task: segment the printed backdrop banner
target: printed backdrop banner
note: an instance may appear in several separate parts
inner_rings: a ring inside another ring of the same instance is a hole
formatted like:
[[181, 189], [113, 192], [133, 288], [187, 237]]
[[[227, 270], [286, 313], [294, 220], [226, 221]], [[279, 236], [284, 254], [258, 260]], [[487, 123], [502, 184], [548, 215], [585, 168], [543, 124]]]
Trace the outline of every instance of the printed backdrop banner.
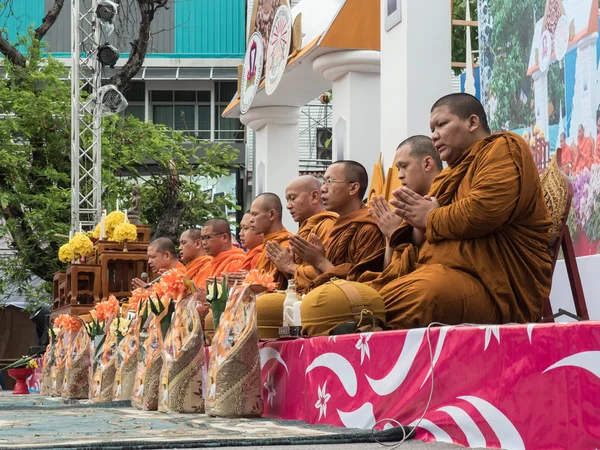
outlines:
[[492, 131], [511, 130], [523, 136], [529, 143], [540, 173], [546, 168], [551, 158], [556, 156], [561, 167], [571, 180], [574, 192], [573, 204], [568, 223], [572, 235], [577, 256], [597, 255], [600, 241], [600, 73], [598, 69], [600, 46], [598, 39], [598, 0], [479, 0], [480, 98], [487, 111]]

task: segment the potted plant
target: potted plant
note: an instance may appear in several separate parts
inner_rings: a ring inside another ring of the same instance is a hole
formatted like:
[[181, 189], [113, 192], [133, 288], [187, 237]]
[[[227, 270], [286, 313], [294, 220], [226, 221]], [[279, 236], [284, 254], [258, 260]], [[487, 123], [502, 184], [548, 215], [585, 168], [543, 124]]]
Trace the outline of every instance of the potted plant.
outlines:
[[24, 356], [23, 358], [5, 367], [4, 369], [8, 370], [8, 374], [16, 381], [16, 384], [13, 391], [13, 395], [29, 394], [29, 391], [26, 382], [29, 377], [33, 374], [33, 372], [38, 366], [35, 360], [36, 356]]

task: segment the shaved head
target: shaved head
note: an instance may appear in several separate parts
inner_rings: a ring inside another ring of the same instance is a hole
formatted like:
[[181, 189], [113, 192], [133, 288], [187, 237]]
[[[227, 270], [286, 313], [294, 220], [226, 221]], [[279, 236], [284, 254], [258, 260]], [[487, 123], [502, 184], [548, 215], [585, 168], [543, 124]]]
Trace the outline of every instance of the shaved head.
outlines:
[[231, 231], [229, 223], [226, 219], [217, 218], [207, 220], [204, 224], [204, 227], [212, 227], [212, 232], [217, 233], [226, 233], [231, 235]]
[[348, 160], [340, 160], [333, 163], [332, 166], [337, 165], [342, 165], [346, 174], [347, 181], [359, 183], [360, 187], [358, 192], [358, 196], [362, 202], [368, 187], [368, 175], [366, 170], [364, 166], [356, 161]]
[[274, 210], [281, 218], [283, 210], [281, 199], [276, 194], [267, 192], [259, 195], [256, 197], [253, 203], [257, 201], [257, 206], [263, 211], [267, 211]]
[[488, 123], [487, 116], [483, 107], [483, 106], [477, 98], [472, 95], [464, 93], [455, 93], [444, 96], [435, 102], [431, 109], [431, 112], [440, 107], [447, 106], [452, 114], [453, 114], [464, 120], [468, 119], [471, 115], [476, 115], [479, 119], [480, 125], [487, 134], [491, 133]]
[[206, 255], [201, 243], [201, 229], [192, 228], [194, 229], [189, 229], [183, 232], [180, 237], [180, 243], [179, 247], [181, 260], [186, 264], [197, 258]]
[[401, 142], [397, 149], [398, 150], [402, 149], [406, 146], [410, 146], [410, 149], [408, 153], [409, 156], [415, 159], [419, 162], [423, 161], [427, 157], [431, 157], [439, 173], [443, 169], [442, 161], [437, 150], [436, 150], [430, 137], [422, 135], [417, 135], [408, 138]]
[[293, 187], [294, 188], [305, 192], [320, 191], [321, 184], [317, 178], [311, 175], [304, 175], [296, 178], [292, 180], [288, 186], [288, 189]]
[[153, 241], [149, 244], [148, 248], [152, 248], [156, 251], [160, 253], [164, 253], [169, 252], [171, 255], [176, 256], [176, 251], [174, 242], [170, 239], [165, 237], [161, 237]]
[[282, 218], [282, 204], [280, 199], [276, 194], [270, 193], [263, 193], [256, 197], [252, 203], [250, 211], [251, 218], [251, 228], [254, 233], [259, 234], [268, 234], [281, 231], [283, 229]]
[[287, 208], [295, 222], [302, 223], [309, 218], [323, 211], [323, 205], [321, 197], [321, 184], [314, 176], [307, 175], [294, 178], [286, 188], [286, 196]]
[[182, 235], [186, 235], [189, 239], [194, 240], [200, 240], [201, 236], [201, 229], [197, 228], [193, 228], [191, 229], [185, 230], [182, 234]]

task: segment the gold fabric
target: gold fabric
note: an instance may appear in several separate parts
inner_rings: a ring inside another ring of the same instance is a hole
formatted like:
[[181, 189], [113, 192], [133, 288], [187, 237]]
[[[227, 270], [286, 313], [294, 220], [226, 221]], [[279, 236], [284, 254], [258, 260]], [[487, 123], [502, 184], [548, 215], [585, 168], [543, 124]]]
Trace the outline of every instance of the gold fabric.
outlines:
[[364, 284], [342, 280], [334, 280], [323, 285], [308, 293], [302, 301], [301, 312], [303, 332], [309, 336], [318, 336], [327, 335], [338, 325], [354, 320], [360, 327], [367, 326], [372, 323], [372, 318], [376, 317], [385, 323], [386, 316], [384, 302], [379, 292]]
[[566, 209], [566, 205], [569, 187], [568, 182], [561, 171], [555, 158], [553, 158], [549, 166], [543, 174], [540, 181], [547, 207], [551, 215], [552, 225], [550, 233], [549, 244], [550, 248], [552, 248], [561, 232], [565, 216], [568, 212]]
[[[551, 260], [548, 252], [549, 232], [552, 222], [543, 196], [538, 173], [529, 148], [523, 139], [513, 133], [506, 132], [489, 136], [468, 149], [436, 178], [429, 194], [438, 199], [440, 206], [429, 214], [426, 231], [426, 241], [422, 246], [412, 272], [404, 274], [379, 289], [386, 303], [388, 325], [398, 329], [426, 326], [433, 321], [455, 324], [466, 322], [493, 323], [524, 322], [537, 320], [541, 314], [542, 302], [549, 295], [552, 273]], [[406, 231], [407, 225], [402, 225], [392, 238]]]
[[132, 321], [127, 335], [123, 338], [119, 344], [118, 349], [116, 366], [115, 379], [113, 389], [113, 401], [131, 400], [132, 393], [135, 381], [135, 377], [137, 369], [138, 359], [138, 342], [139, 336], [137, 332], [139, 329], [139, 322], [140, 318], [136, 315]]
[[69, 347], [66, 358], [66, 365], [63, 388], [61, 395], [63, 398], [76, 399], [87, 399], [89, 390], [89, 374], [91, 365], [90, 340], [85, 327], [82, 327], [75, 335]]
[[163, 364], [162, 347], [162, 340], [160, 337], [160, 323], [157, 325], [158, 320], [155, 319], [146, 333], [140, 333], [140, 342], [144, 342], [139, 346], [138, 359], [138, 364], [131, 401], [133, 406], [141, 410], [154, 411], [158, 409], [158, 397], [160, 380], [160, 376]]

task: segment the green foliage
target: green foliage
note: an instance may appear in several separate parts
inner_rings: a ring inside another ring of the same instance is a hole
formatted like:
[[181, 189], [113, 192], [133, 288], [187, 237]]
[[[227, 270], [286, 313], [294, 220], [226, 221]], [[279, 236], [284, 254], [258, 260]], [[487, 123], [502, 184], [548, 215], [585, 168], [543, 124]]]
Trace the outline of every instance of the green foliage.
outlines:
[[[65, 81], [68, 70], [56, 60], [41, 58], [39, 42], [28, 45], [26, 68], [14, 67], [5, 57], [4, 66], [10, 78], [0, 81], [0, 212], [4, 220], [0, 225], [0, 238], [6, 240], [15, 253], [0, 257], [0, 304], [12, 293], [17, 292], [25, 296], [31, 307], [48, 302], [53, 273], [65, 267], [57, 260], [58, 249], [66, 240], [54, 234], [68, 235], [70, 225], [71, 182], [70, 177], [70, 117], [71, 111], [70, 82]], [[169, 220], [174, 230], [200, 224], [209, 217], [222, 216], [220, 205], [235, 207], [235, 199], [226, 197], [213, 202], [210, 194], [203, 192], [200, 182], [206, 178], [217, 179], [230, 173], [238, 152], [225, 144], [214, 145], [204, 142], [187, 142], [182, 134], [152, 123], [144, 123], [132, 117], [111, 116], [103, 119], [102, 155], [103, 205], [109, 211], [115, 208], [116, 199], [120, 198], [124, 207], [128, 207], [132, 196], [131, 188], [134, 183], [140, 183], [142, 192], [142, 220], [152, 225]], [[171, 202], [182, 203], [181, 217], [172, 217], [168, 208]], [[39, 277], [43, 282], [35, 287], [30, 283], [33, 276]]]
[[[466, 62], [466, 27], [460, 26], [454, 26], [452, 29], [452, 62]], [[454, 0], [453, 19], [462, 20], [466, 20], [466, 4], [465, 0]], [[478, 31], [476, 27], [471, 27], [471, 42], [472, 50], [476, 52], [479, 48]], [[478, 15], [477, 4], [479, 0], [469, 0], [471, 19], [477, 21]], [[458, 75], [464, 70], [460, 68], [453, 68], [455, 75]], [[473, 55], [475, 63], [477, 60], [477, 52]]]

